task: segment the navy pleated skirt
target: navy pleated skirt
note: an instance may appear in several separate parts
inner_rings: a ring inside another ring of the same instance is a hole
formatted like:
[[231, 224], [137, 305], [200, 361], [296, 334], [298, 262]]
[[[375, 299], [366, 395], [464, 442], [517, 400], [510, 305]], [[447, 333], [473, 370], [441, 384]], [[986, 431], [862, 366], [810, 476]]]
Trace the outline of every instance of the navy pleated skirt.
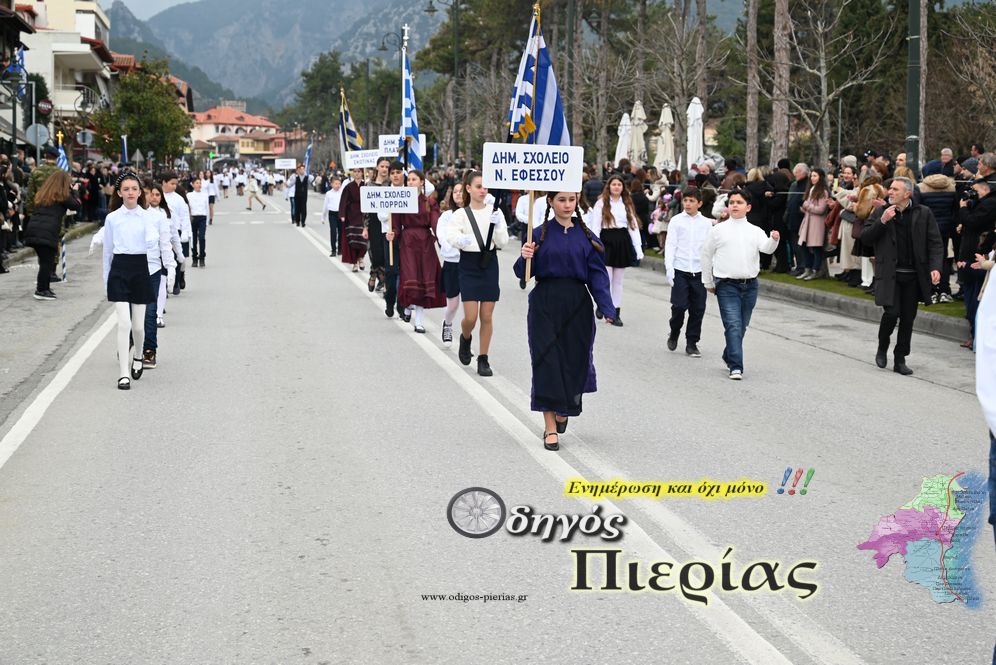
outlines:
[[133, 304], [149, 304], [157, 299], [158, 293], [153, 293], [150, 282], [148, 268], [148, 258], [146, 254], [114, 254], [107, 282], [107, 300], [113, 302], [127, 302]]

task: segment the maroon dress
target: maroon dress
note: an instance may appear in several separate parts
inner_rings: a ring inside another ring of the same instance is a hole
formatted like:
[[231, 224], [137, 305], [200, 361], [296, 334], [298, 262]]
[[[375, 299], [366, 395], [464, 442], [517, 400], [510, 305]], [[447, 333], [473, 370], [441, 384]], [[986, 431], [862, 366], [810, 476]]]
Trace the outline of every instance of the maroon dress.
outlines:
[[436, 203], [419, 195], [419, 214], [392, 214], [392, 229], [399, 238], [400, 270], [400, 284], [398, 301], [406, 306], [420, 306], [426, 308], [440, 308], [446, 306], [446, 297], [442, 290], [441, 269], [434, 247], [437, 222], [440, 212]]
[[364, 215], [361, 211], [360, 192], [360, 186], [352, 180], [344, 186], [340, 201], [339, 214], [344, 221], [340, 230], [341, 246], [341, 255], [343, 263], [354, 264], [363, 259], [366, 254], [366, 242], [362, 240], [362, 234], [364, 223]]

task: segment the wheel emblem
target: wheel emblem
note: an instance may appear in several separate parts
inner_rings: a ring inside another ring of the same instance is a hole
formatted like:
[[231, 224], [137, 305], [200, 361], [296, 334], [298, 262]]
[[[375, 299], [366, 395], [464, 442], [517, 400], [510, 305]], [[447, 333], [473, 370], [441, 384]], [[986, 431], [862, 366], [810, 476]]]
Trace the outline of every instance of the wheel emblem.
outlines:
[[498, 495], [489, 489], [478, 487], [471, 487], [459, 492], [450, 500], [447, 510], [447, 518], [453, 529], [462, 535], [471, 538], [482, 538], [490, 536], [499, 530], [504, 523], [506, 516], [506, 508], [504, 503]]

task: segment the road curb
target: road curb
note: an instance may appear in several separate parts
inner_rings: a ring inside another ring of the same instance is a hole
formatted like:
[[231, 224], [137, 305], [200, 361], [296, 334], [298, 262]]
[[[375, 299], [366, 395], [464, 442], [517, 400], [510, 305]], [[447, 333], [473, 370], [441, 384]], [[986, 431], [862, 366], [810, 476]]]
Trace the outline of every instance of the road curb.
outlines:
[[[95, 232], [101, 226], [96, 222], [74, 224], [65, 234], [63, 238], [63, 242], [70, 242], [79, 238]], [[34, 250], [28, 247], [24, 247], [9, 254], [4, 265], [11, 266], [35, 260], [36, 254]]]
[[[773, 282], [759, 279], [761, 293], [772, 298], [807, 306], [823, 311], [839, 314], [855, 319], [876, 323], [880, 321], [882, 310], [872, 302], [815, 289]], [[970, 329], [967, 320], [933, 313], [920, 311], [914, 323], [914, 331], [953, 341], [961, 342], [970, 336]], [[647, 256], [641, 262], [640, 267], [658, 272], [664, 272], [664, 259]]]

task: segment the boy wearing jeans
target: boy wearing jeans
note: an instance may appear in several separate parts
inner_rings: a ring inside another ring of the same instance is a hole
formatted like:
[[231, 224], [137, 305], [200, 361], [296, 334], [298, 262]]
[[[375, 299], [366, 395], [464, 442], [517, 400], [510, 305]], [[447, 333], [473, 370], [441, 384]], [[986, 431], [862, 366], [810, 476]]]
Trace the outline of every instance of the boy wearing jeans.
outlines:
[[701, 255], [706, 238], [712, 227], [712, 220], [699, 213], [702, 203], [698, 188], [688, 187], [682, 193], [683, 212], [673, 217], [669, 223], [664, 255], [667, 282], [671, 287], [671, 306], [670, 332], [667, 342], [668, 350], [675, 351], [687, 310], [689, 317], [686, 332], [686, 354], [695, 358], [702, 357], [696, 345], [700, 338], [702, 323], [706, 306], [706, 292], [702, 280]]
[[772, 231], [770, 237], [766, 237], [761, 229], [747, 221], [746, 215], [751, 209], [750, 192], [737, 189], [728, 196], [730, 219], [711, 228], [703, 247], [701, 255], [702, 281], [708, 292], [716, 294], [725, 331], [726, 345], [722, 358], [729, 368], [729, 379], [740, 381], [743, 377], [743, 339], [756, 303], [758, 287], [757, 276], [760, 270], [759, 252], [770, 254], [778, 247], [779, 231]]

